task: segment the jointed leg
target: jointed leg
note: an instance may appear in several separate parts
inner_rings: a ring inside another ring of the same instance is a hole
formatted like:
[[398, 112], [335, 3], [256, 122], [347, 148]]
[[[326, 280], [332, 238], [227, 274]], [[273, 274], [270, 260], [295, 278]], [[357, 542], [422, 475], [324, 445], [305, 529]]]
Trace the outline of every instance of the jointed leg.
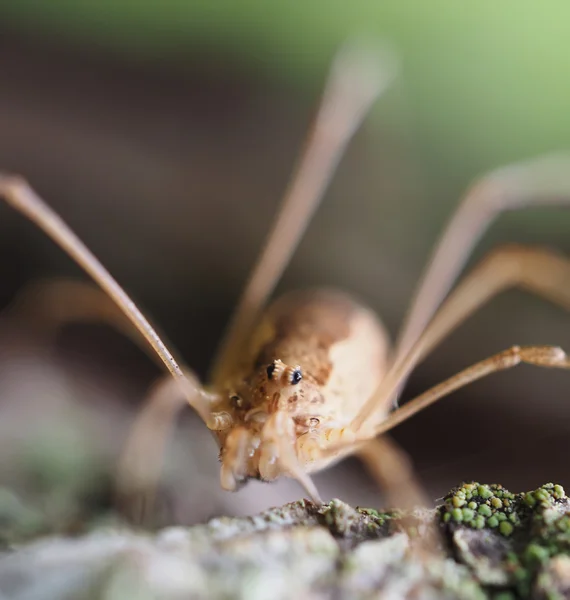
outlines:
[[415, 293], [396, 345], [395, 361], [400, 360], [412, 347], [449, 291], [477, 241], [492, 221], [503, 212], [534, 205], [570, 204], [570, 155], [561, 154], [542, 157], [510, 165], [493, 171], [476, 182], [470, 189], [449, 222], [429, 261]]
[[32, 189], [24, 180], [17, 176], [0, 175], [0, 197], [16, 210], [28, 218], [42, 230], [91, 276], [98, 285], [110, 296], [125, 315], [141, 333], [175, 378], [184, 378], [182, 370], [154, 329], [126, 293], [99, 261], [67, 225]]
[[511, 368], [523, 363], [531, 364], [536, 366], [566, 369], [570, 368], [570, 359], [561, 348], [553, 346], [529, 346], [525, 347], [513, 346], [513, 347], [469, 367], [410, 401], [389, 415], [385, 420], [375, 427], [375, 434], [384, 433], [435, 402], [439, 399], [468, 384], [493, 373]]
[[195, 386], [193, 380], [189, 380], [184, 373], [190, 370], [181, 367], [155, 330], [122, 288], [91, 252], [67, 225], [29, 186], [24, 180], [14, 176], [0, 175], [0, 197], [16, 210], [28, 218], [42, 230], [90, 275], [94, 280], [108, 295], [144, 338], [173, 376], [178, 381], [182, 392], [190, 404], [207, 424], [213, 424], [211, 407], [194, 393]]
[[532, 293], [564, 308], [570, 311], [570, 260], [555, 252], [542, 248], [509, 245], [499, 247], [487, 255], [475, 269], [462, 280], [441, 307], [418, 341], [412, 354], [417, 354], [419, 361], [423, 359], [446, 337], [471, 315], [497, 294], [510, 288], [517, 287]]
[[524, 347], [514, 346], [509, 349], [494, 355], [463, 370], [441, 383], [433, 387], [400, 407], [385, 418], [375, 423], [370, 421], [364, 423], [361, 429], [355, 430], [353, 435], [328, 448], [331, 453], [337, 453], [353, 445], [356, 453], [364, 452], [369, 444], [374, 442], [374, 438], [385, 433], [445, 396], [469, 384], [493, 373], [511, 368], [523, 363], [544, 367], [570, 369], [570, 359], [561, 348], [554, 346], [528, 346]]
[[349, 45], [340, 52], [333, 64], [320, 107], [308, 136], [296, 170], [282, 202], [280, 210], [242, 295], [212, 367], [211, 380], [215, 386], [226, 381], [239, 357], [240, 350], [250, 334], [255, 321], [286, 267], [329, 183], [346, 146], [375, 99], [389, 84], [394, 74], [394, 58], [387, 52], [378, 57], [369, 50], [364, 50]]
[[[28, 218], [41, 229], [89, 274], [108, 295], [139, 332], [170, 372], [187, 403], [194, 408], [209, 427], [215, 428], [221, 425], [224, 415], [215, 413], [211, 398], [202, 389], [193, 376], [186, 374], [190, 371], [181, 367], [155, 330], [129, 297], [97, 259], [65, 223], [28, 185], [25, 181], [17, 177], [0, 175], [0, 197], [16, 210]], [[129, 447], [144, 450], [141, 454], [142, 459], [148, 459], [151, 467], [153, 458], [158, 459], [147, 442], [147, 437], [155, 436], [153, 441], [159, 448], [163, 445], [167, 432], [177, 411], [172, 409], [165, 410], [162, 401], [153, 401], [141, 416]], [[158, 414], [162, 429], [154, 426], [153, 420]], [[127, 449], [127, 457], [132, 457], [133, 451]], [[146, 473], [153, 473], [151, 468]], [[121, 474], [127, 472], [122, 468]], [[156, 472], [150, 479], [157, 476]]]
[[[214, 384], [223, 381], [231, 370], [238, 352], [257, 314], [275, 285], [332, 175], [344, 148], [374, 99], [386, 86], [393, 74], [392, 56], [381, 66], [369, 52], [358, 54], [353, 46], [344, 51], [335, 62], [325, 95], [297, 172], [283, 203], [283, 207], [238, 308], [227, 338], [214, 365]], [[99, 285], [111, 298], [147, 341], [177, 381], [188, 402], [195, 408], [210, 427], [215, 428], [221, 425], [225, 415], [214, 413], [203, 392], [186, 375], [153, 328], [120, 286], [89, 250], [52, 209], [20, 178], [0, 175], [0, 195], [8, 204], [31, 220], [76, 261]], [[160, 399], [152, 402], [142, 416], [133, 439], [144, 439], [147, 432], [151, 430], [152, 420], [163, 403]], [[287, 448], [280, 449], [282, 464], [287, 464], [290, 472], [310, 490], [312, 483], [306, 474], [299, 472], [297, 462], [292, 460]], [[164, 424], [172, 423], [173, 411], [169, 410], [162, 414]], [[281, 440], [275, 440], [276, 446], [284, 446]], [[127, 456], [133, 454], [127, 449]], [[313, 495], [317, 499], [316, 489]]]
[[[116, 489], [121, 511], [139, 524], [147, 523], [153, 513], [154, 501], [164, 449], [177, 416], [189, 402], [180, 388], [181, 384], [168, 375], [153, 390], [133, 425], [119, 463], [116, 475]], [[43, 334], [54, 335], [58, 329], [68, 324], [79, 322], [91, 322], [107, 324], [129, 337], [155, 360], [157, 356], [109, 296], [92, 283], [63, 279], [55, 279], [32, 283], [20, 292], [8, 310], [10, 316], [32, 325]], [[224, 425], [224, 415], [214, 412], [217, 398], [205, 392], [192, 374], [186, 372], [187, 381], [194, 387], [188, 391], [188, 397], [193, 397], [192, 404], [211, 429], [215, 429]]]
[[375, 422], [384, 415], [385, 411], [401, 384], [420, 361], [430, 352], [450, 333], [466, 319], [484, 304], [501, 291], [514, 287], [521, 287], [570, 310], [570, 260], [553, 252], [547, 250], [517, 246], [507, 246], [499, 248], [487, 255], [458, 285], [439, 309], [429, 325], [405, 356], [395, 363], [388, 373], [378, 389], [365, 406], [353, 424], [353, 428], [360, 429], [364, 423], [374, 426]]

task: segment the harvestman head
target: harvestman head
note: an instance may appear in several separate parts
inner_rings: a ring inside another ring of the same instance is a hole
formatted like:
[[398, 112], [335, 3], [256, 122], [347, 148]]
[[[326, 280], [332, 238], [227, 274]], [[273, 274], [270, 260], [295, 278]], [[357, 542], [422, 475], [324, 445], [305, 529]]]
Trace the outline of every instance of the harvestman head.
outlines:
[[[195, 410], [220, 444], [222, 487], [231, 490], [250, 477], [269, 480], [285, 474], [298, 480], [316, 503], [322, 501], [309, 475], [354, 452], [362, 458], [376, 478], [398, 497], [404, 492], [408, 501], [421, 501], [422, 495], [405, 456], [386, 436], [378, 436], [445, 395], [485, 375], [525, 362], [539, 366], [569, 368], [570, 362], [562, 349], [550, 346], [513, 347], [468, 368], [391, 413], [390, 409], [413, 368], [465, 319], [496, 294], [517, 285], [570, 309], [570, 262], [548, 250], [501, 246], [490, 254], [452, 290], [453, 284], [475, 243], [493, 218], [503, 211], [534, 204], [566, 203], [570, 201], [570, 157], [562, 155], [540, 158], [494, 171], [477, 182], [468, 192], [447, 227], [425, 271], [393, 351], [379, 321], [370, 310], [342, 294], [324, 291], [289, 296], [261, 313], [323, 195], [346, 146], [376, 97], [388, 86], [396, 70], [391, 52], [352, 44], [342, 49], [334, 62], [317, 115], [279, 213], [242, 296], [212, 368], [210, 386], [203, 387], [193, 373], [174, 356], [130, 298], [66, 224], [36, 194], [23, 179], [0, 175], [0, 195], [14, 208], [28, 217], [81, 265], [107, 295], [107, 301], [83, 285], [46, 284], [43, 298], [52, 300], [59, 290], [71, 297], [69, 319], [103, 319], [124, 328], [124, 317], [173, 376], [156, 387], [136, 422], [119, 469], [119, 487], [124, 491], [133, 488], [152, 489], [157, 479], [164, 442], [177, 412], [187, 403]], [[49, 317], [50, 300], [43, 307]]]

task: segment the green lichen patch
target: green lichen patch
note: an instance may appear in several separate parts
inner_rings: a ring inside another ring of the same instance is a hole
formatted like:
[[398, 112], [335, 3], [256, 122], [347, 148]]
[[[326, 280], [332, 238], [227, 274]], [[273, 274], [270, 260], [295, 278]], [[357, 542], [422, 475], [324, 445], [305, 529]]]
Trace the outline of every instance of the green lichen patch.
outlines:
[[[533, 491], [520, 495], [521, 503], [526, 509], [525, 519], [527, 535], [526, 542], [517, 552], [510, 555], [508, 568], [515, 574], [517, 592], [524, 597], [530, 594], [535, 597], [533, 590], [540, 586], [544, 589], [548, 580], [550, 588], [554, 589], [556, 581], [563, 581], [561, 590], [570, 584], [570, 575], [563, 579], [552, 576], [560, 557], [570, 554], [570, 503], [562, 486], [549, 483]], [[547, 598], [557, 598], [555, 593], [543, 596]]]
[[[570, 502], [561, 486], [548, 483], [530, 492], [515, 494], [498, 485], [488, 485], [472, 482], [453, 489], [438, 509], [385, 512], [371, 508], [354, 508], [337, 499], [324, 506], [301, 500], [245, 518], [220, 517], [192, 527], [172, 527], [156, 533], [136, 531], [119, 522], [92, 521], [70, 538], [68, 526], [59, 535], [31, 541], [27, 539], [51, 533], [45, 526], [51, 513], [40, 514], [8, 492], [0, 493], [0, 524], [4, 529], [0, 547], [0, 595], [7, 597], [29, 597], [40, 585], [46, 600], [60, 600], [65, 579], [65, 597], [98, 598], [166, 598], [207, 597], [215, 599], [269, 597], [286, 600], [302, 597], [368, 599], [372, 597], [479, 600], [515, 600], [525, 598], [556, 600], [570, 597]], [[422, 545], [434, 527], [438, 527], [443, 537]]]
[[487, 485], [475, 482], [471, 482], [454, 489], [444, 499], [444, 503], [440, 510], [442, 522], [452, 525], [460, 525], [479, 530], [485, 528], [496, 529], [501, 536], [509, 537], [521, 523], [519, 505], [516, 495], [497, 484]]
[[535, 490], [515, 495], [499, 485], [483, 485], [472, 481], [452, 490], [439, 510], [439, 517], [451, 534], [453, 544], [459, 560], [470, 567], [479, 582], [498, 593], [516, 598], [541, 597], [558, 598], [552, 589], [562, 590], [560, 597], [570, 597], [563, 591], [566, 585], [570, 586], [570, 571], [564, 561], [560, 562], [560, 557], [570, 555], [570, 503], [562, 486], [548, 483]]
[[549, 600], [563, 600], [570, 597], [570, 556], [561, 555], [549, 560], [539, 572], [536, 578], [532, 593], [533, 598]]
[[394, 518], [397, 518], [402, 514], [398, 511], [394, 511], [382, 512], [376, 509], [372, 508], [356, 507], [356, 511], [362, 515], [368, 517], [372, 517], [377, 524], [382, 525]]

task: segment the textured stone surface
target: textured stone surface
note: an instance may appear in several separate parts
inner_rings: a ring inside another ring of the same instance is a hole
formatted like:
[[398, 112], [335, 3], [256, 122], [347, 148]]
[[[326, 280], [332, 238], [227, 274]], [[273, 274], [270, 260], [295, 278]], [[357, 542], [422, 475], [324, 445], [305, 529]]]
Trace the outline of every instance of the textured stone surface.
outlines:
[[[570, 502], [561, 487], [549, 484], [532, 492], [514, 495], [501, 487], [472, 483], [453, 489], [438, 509], [406, 515], [405, 522], [399, 512], [384, 513], [371, 509], [355, 509], [336, 499], [321, 509], [303, 500], [247, 518], [218, 518], [190, 528], [172, 527], [153, 533], [135, 531], [118, 521], [96, 526], [78, 536], [49, 535], [30, 540], [42, 517], [22, 507], [14, 496], [4, 493], [2, 518], [4, 551], [0, 559], [0, 598], [62, 600], [118, 599], [243, 598], [251, 599], [336, 598], [437, 598], [480, 599], [541, 598], [552, 600], [570, 596]], [[442, 534], [440, 547], [418, 552], [416, 544], [434, 525]]]

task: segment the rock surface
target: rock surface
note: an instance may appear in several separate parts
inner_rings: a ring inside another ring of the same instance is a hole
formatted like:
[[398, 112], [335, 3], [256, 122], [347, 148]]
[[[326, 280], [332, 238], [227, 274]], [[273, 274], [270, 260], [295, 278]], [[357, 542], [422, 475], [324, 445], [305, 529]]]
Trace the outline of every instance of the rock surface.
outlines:
[[[303, 500], [248, 518], [218, 518], [191, 528], [171, 527], [155, 533], [136, 531], [118, 522], [102, 523], [79, 535], [45, 535], [36, 539], [33, 528], [38, 525], [38, 516], [17, 505], [16, 498], [0, 501], [4, 550], [0, 558], [0, 598], [53, 600], [130, 599], [246, 599], [405, 598], [494, 599], [532, 598], [553, 600], [570, 597], [570, 502], [561, 486], [547, 484], [531, 493], [513, 494], [499, 486], [470, 483], [452, 490], [438, 509], [405, 515], [397, 511], [384, 513], [371, 509], [355, 509], [336, 499], [322, 508]], [[441, 533], [439, 547], [419, 548], [434, 527]]]

